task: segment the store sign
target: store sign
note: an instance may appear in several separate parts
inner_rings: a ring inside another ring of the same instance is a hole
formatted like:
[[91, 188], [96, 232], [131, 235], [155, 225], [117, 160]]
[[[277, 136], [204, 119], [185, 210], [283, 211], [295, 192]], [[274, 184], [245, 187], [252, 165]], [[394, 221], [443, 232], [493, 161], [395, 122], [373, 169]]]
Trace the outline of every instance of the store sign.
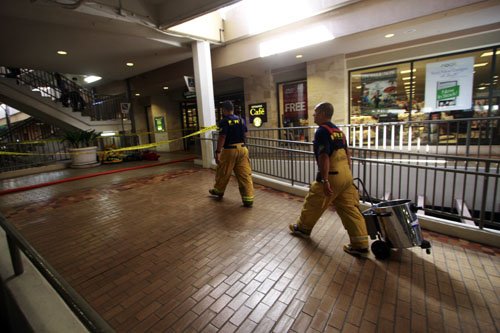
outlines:
[[249, 118], [251, 123], [256, 127], [261, 127], [262, 123], [267, 122], [267, 110], [266, 103], [259, 103], [257, 104], [250, 104], [249, 107]]
[[307, 119], [307, 87], [305, 82], [300, 82], [298, 83], [287, 84], [283, 85], [284, 112], [285, 119]]
[[426, 65], [425, 102], [424, 112], [448, 111], [455, 110], [470, 110], [472, 105], [473, 74], [474, 68], [474, 57], [468, 57], [466, 58], [454, 59], [442, 62], [430, 63]]

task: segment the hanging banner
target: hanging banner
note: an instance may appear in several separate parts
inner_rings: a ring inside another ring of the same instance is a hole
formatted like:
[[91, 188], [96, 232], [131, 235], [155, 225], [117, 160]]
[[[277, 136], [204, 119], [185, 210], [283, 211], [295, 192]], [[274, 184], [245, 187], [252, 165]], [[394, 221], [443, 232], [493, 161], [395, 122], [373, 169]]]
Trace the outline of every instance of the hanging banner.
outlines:
[[394, 109], [398, 108], [396, 103], [397, 91], [397, 69], [391, 69], [382, 71], [361, 74], [362, 91], [361, 106], [361, 114], [370, 115], [375, 111], [382, 108], [385, 112], [388, 109]]
[[473, 72], [474, 70], [474, 57], [462, 58], [427, 64], [426, 69], [425, 98], [425, 105], [424, 112], [448, 111], [455, 110], [470, 110], [472, 106]]

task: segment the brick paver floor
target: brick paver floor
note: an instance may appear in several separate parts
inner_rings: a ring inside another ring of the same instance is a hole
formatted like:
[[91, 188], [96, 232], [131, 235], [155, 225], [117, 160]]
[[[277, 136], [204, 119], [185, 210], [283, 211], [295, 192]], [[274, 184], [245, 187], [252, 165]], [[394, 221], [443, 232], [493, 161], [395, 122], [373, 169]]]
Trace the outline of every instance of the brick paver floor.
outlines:
[[395, 251], [389, 260], [378, 261], [371, 255], [366, 259], [359, 259], [342, 252], [342, 245], [349, 241], [337, 215], [332, 209], [326, 212], [314, 230], [310, 239], [300, 239], [289, 234], [287, 227], [299, 215], [303, 199], [256, 185], [255, 206], [250, 209], [242, 207], [236, 182], [233, 178], [222, 201], [211, 198], [207, 191], [213, 184], [214, 172], [185, 163], [158, 171], [131, 172], [126, 178], [110, 175], [3, 196], [0, 209], [10, 222], [15, 224], [26, 238], [117, 332], [465, 332], [500, 332], [500, 250], [425, 231], [433, 246], [431, 256], [418, 248]]

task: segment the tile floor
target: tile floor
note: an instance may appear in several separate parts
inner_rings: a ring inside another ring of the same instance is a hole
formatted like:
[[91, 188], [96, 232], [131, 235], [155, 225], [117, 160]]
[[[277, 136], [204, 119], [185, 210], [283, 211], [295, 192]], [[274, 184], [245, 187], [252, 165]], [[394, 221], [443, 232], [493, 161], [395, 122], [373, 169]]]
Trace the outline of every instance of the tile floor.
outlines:
[[[341, 247], [349, 240], [334, 210], [328, 210], [317, 225], [309, 241], [289, 235], [287, 227], [299, 214], [303, 199], [257, 185], [255, 207], [250, 209], [242, 207], [236, 182], [233, 178], [222, 201], [211, 198], [206, 191], [213, 185], [214, 171], [197, 167], [191, 161], [101, 176], [0, 196], [0, 211], [117, 332], [468, 332], [500, 332], [500, 250], [429, 232], [423, 232], [433, 245], [431, 256], [418, 248], [395, 251], [387, 261], [378, 261], [371, 255], [366, 259], [355, 258], [343, 252]], [[66, 171], [58, 175], [31, 176], [0, 182], [0, 190], [42, 180], [68, 177], [73, 171]], [[86, 172], [102, 171], [101, 167]]]

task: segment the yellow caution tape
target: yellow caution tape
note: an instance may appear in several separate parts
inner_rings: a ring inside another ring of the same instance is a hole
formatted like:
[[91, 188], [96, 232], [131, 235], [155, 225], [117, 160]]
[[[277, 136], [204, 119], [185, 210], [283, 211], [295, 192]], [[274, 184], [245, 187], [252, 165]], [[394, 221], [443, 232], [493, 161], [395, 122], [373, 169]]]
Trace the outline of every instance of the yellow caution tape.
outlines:
[[[203, 128], [201, 130], [197, 131], [185, 136], [174, 139], [166, 140], [153, 143], [127, 147], [102, 151], [97, 152], [99, 153], [124, 151], [137, 150], [148, 149], [152, 148], [190, 137], [198, 135], [206, 132], [216, 130], [218, 126], [214, 125], [209, 127]], [[88, 152], [67, 152], [45, 153], [26, 153], [18, 152], [0, 151], [0, 155], [18, 155], [23, 156], [36, 155], [40, 155], [42, 156], [46, 155], [50, 156], [55, 155], [63, 155], [84, 154], [88, 154]], [[38, 142], [43, 142], [42, 140]]]

